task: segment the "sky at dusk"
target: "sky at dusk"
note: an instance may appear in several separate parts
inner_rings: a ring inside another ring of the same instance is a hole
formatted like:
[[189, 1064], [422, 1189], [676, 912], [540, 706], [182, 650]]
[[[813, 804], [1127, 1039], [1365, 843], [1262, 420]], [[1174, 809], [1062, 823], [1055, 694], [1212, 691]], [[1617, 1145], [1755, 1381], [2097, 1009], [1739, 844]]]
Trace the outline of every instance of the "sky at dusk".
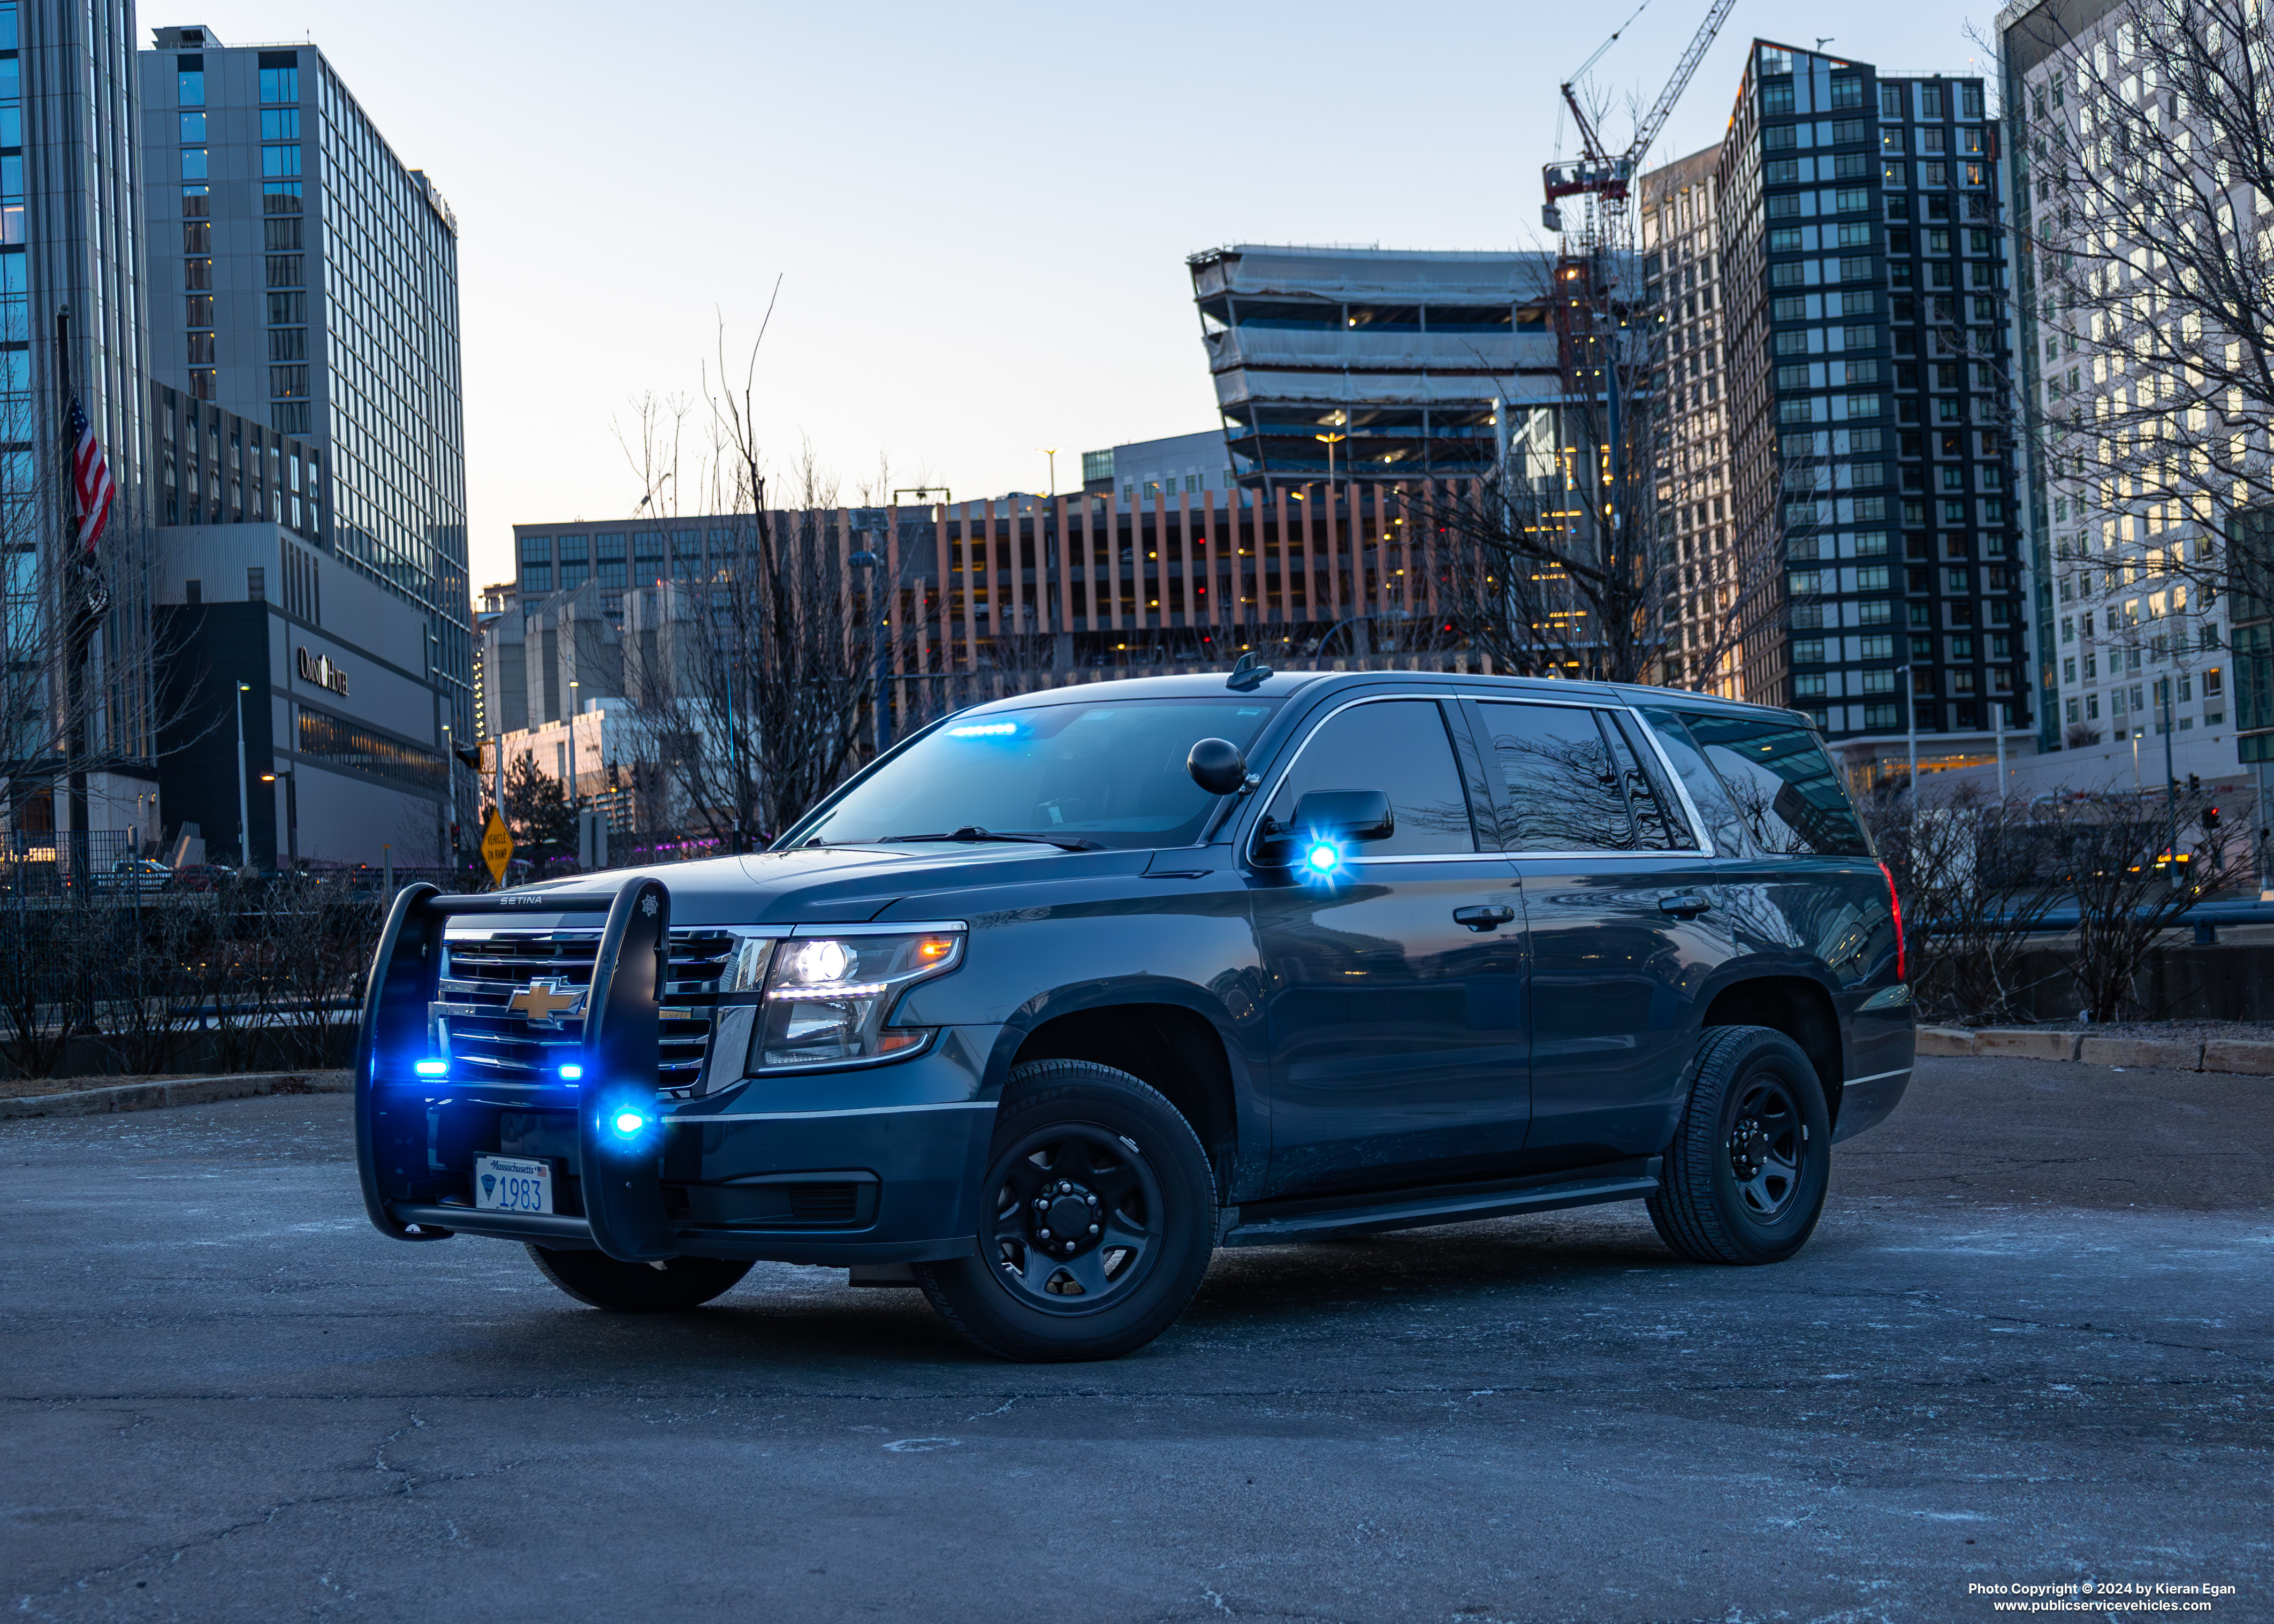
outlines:
[[[508, 576], [511, 524], [631, 515], [644, 487], [618, 441], [641, 395], [697, 395], [723, 342], [738, 378], [779, 278], [779, 293], [751, 393], [778, 473], [807, 445], [850, 503], [888, 458], [892, 485], [945, 484], [959, 499], [1045, 488], [1052, 445], [1061, 488], [1079, 484], [1081, 450], [1216, 426], [1184, 258], [1229, 243], [1340, 242], [1402, 248], [1540, 247], [1539, 168], [1565, 142], [1556, 85], [1629, 17], [1631, 6], [1152, 4], [1142, 7], [499, 4], [230, 4], [175, 15], [143, 10], [141, 26], [207, 24], [229, 45], [307, 38], [319, 44], [406, 164], [427, 169], [458, 214], [471, 536], [477, 583]], [[1896, 71], [1985, 71], [1990, 9], [1943, 0], [1863, 11], [1742, 0], [1650, 157], [1660, 162], [1719, 140], [1751, 36], [1811, 45]], [[1651, 0], [1593, 72], [1620, 145], [1705, 15], [1704, 0]]]

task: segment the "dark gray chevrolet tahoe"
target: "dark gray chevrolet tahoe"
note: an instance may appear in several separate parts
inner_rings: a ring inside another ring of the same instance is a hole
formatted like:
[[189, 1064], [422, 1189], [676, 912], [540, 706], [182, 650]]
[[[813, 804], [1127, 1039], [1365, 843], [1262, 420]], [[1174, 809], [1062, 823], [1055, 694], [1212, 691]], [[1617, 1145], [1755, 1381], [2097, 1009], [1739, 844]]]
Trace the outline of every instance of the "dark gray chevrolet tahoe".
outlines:
[[762, 853], [462, 897], [415, 886], [396, 898], [369, 981], [355, 1096], [362, 1185], [371, 1222], [406, 1242], [473, 1234], [518, 1241], [565, 1292], [605, 1309], [686, 1310], [728, 1290], [759, 1259], [847, 1267], [855, 1283], [911, 1284], [972, 1342], [1017, 1360], [1112, 1357], [1160, 1335], [1195, 1292], [1213, 1251], [1639, 1198], [1669, 1248], [1698, 1262], [1761, 1265], [1792, 1257], [1818, 1221], [1833, 1145], [1885, 1118], [1909, 1079], [1915, 1035], [1895, 900], [1819, 741], [1798, 715], [1661, 689], [1449, 675], [1244, 672], [1066, 688], [965, 710], [900, 742]]

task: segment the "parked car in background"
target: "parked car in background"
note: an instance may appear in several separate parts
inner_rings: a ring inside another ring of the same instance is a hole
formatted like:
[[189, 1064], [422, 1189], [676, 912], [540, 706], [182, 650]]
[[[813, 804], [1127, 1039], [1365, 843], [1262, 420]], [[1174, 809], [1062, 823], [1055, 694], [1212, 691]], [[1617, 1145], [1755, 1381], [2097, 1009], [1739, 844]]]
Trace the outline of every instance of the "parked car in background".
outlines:
[[212, 891], [230, 877], [232, 871], [223, 867], [209, 863], [184, 864], [172, 872], [173, 890], [190, 891]]
[[[978, 705], [917, 732], [833, 793], [762, 853], [576, 877], [474, 897], [406, 888], [381, 937], [361, 1032], [357, 1108], [361, 1183], [373, 1223], [407, 1242], [466, 1233], [523, 1242], [544, 1275], [582, 1302], [623, 1312], [689, 1309], [731, 1288], [758, 1259], [848, 1267], [854, 1283], [915, 1287], [972, 1342], [1015, 1360], [1113, 1357], [1159, 1335], [1189, 1301], [1216, 1251], [1638, 1199], [1674, 1254], [1705, 1264], [1774, 1265], [1801, 1251], [1822, 1212], [1834, 1145], [1884, 1120], [1909, 1081], [1915, 1029], [1894, 894], [1819, 738], [1803, 715], [1656, 688], [1420, 673], [1284, 673], [1252, 670], [1065, 688]], [[1766, 1312], [1733, 1286], [1730, 1314]]]
[[147, 859], [117, 859], [106, 868], [97, 869], [90, 877], [93, 887], [98, 893], [152, 893], [165, 891], [174, 883], [174, 873], [164, 863]]

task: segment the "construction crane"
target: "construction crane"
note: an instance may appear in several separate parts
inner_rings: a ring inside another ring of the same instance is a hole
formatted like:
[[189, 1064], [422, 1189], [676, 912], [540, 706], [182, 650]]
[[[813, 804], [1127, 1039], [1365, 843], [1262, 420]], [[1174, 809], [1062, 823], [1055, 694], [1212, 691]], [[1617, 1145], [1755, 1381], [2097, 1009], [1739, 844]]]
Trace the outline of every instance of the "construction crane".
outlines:
[[1657, 99], [1638, 124], [1633, 139], [1623, 152], [1609, 153], [1575, 94], [1575, 86], [1642, 13], [1642, 6], [1559, 88], [1575, 120], [1583, 147], [1577, 161], [1547, 164], [1543, 169], [1546, 199], [1541, 219], [1548, 230], [1563, 229], [1560, 199], [1577, 194], [1600, 198], [1605, 209], [1623, 218], [1631, 183], [1645, 156], [1732, 10], [1736, 0], [1712, 0], [1708, 13]]

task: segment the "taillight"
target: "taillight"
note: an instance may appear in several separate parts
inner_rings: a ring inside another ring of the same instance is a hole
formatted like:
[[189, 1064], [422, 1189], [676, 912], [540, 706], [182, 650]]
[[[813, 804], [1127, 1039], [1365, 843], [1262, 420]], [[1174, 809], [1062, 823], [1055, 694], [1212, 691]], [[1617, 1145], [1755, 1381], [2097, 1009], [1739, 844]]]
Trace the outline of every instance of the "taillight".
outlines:
[[1897, 948], [1897, 978], [1900, 982], [1907, 982], [1907, 974], [1903, 923], [1899, 898], [1891, 869], [1883, 861], [1879, 865], [1888, 883]]

